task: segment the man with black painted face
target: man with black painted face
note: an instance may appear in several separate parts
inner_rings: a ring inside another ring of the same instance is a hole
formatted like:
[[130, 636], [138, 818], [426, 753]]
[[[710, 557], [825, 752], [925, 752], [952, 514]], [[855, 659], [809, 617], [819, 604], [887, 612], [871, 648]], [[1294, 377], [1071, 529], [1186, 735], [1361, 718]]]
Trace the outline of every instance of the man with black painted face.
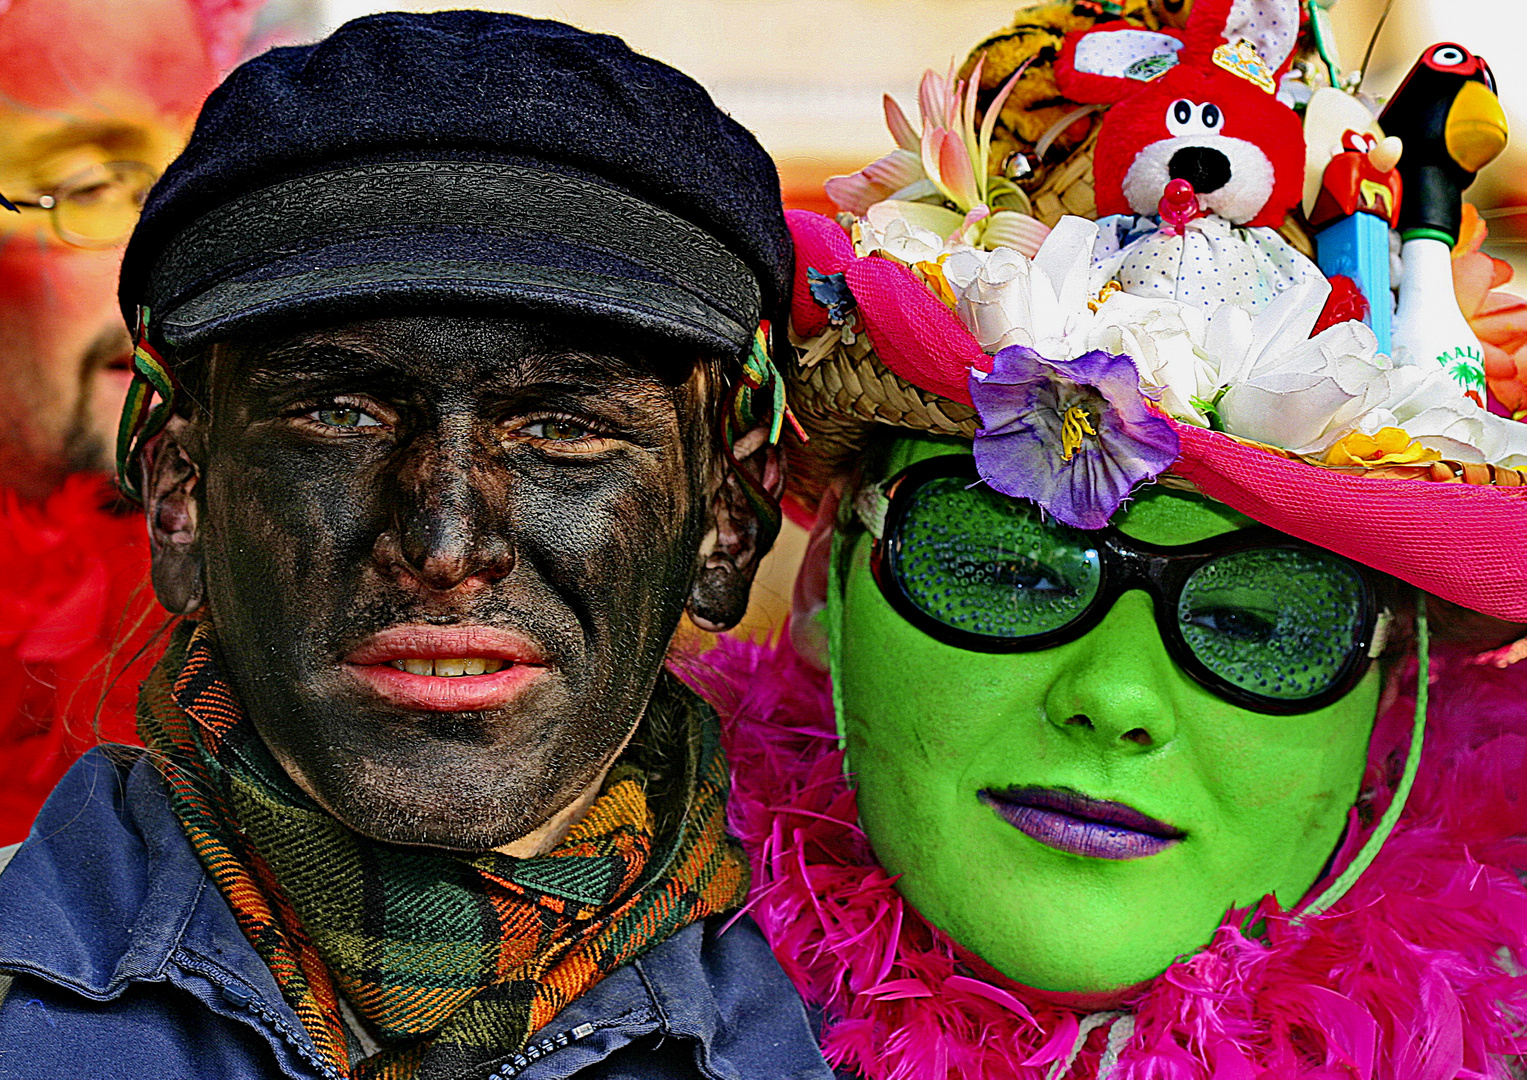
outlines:
[[139, 701], [145, 755], [91, 753], [64, 779], [0, 878], [0, 1075], [71, 1076], [90, 1066], [139, 1077], [828, 1077], [799, 1001], [749, 920], [735, 916], [747, 889], [747, 864], [724, 830], [726, 775], [713, 713], [662, 666], [681, 616], [718, 631], [741, 618], [754, 572], [778, 525], [778, 432], [783, 400], [769, 356], [768, 321], [788, 300], [792, 261], [773, 165], [691, 80], [608, 39], [556, 24], [474, 11], [362, 18], [315, 46], [275, 50], [241, 67], [207, 103], [191, 143], [151, 194], [124, 261], [121, 298], [138, 343], [118, 454], [124, 488], [145, 504], [157, 597], [180, 620]]

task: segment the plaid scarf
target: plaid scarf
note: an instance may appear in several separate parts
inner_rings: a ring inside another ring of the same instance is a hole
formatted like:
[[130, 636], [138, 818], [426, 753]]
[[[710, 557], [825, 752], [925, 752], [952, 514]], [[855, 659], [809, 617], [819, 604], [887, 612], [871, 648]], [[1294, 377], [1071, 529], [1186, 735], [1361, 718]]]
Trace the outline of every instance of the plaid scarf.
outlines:
[[[592, 807], [557, 847], [537, 858], [451, 853], [376, 843], [349, 830], [296, 788], [266, 750], [222, 673], [213, 629], [206, 623], [180, 631], [142, 689], [139, 734], [159, 759], [173, 809], [199, 858], [329, 1065], [354, 1080], [424, 1080], [486, 1073], [526, 1045], [530, 1036], [604, 976], [698, 919], [739, 906], [748, 888], [746, 862], [724, 830], [726, 771], [713, 712], [665, 671], [629, 749], [613, 767]], [[384, 1049], [351, 1066], [339, 1004], [340, 993], [370, 1024]]]

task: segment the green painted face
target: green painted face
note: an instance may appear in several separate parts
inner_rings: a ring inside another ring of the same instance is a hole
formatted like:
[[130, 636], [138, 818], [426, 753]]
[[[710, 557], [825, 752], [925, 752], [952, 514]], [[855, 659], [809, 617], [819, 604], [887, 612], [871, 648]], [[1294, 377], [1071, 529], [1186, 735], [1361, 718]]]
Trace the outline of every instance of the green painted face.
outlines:
[[[901, 618], [885, 601], [868, 568], [871, 540], [861, 532], [849, 553], [841, 597], [828, 611], [840, 712], [863, 825], [881, 862], [922, 915], [998, 970], [1021, 983], [1052, 991], [1095, 993], [1129, 986], [1160, 974], [1174, 958], [1205, 947], [1228, 907], [1250, 905], [1271, 892], [1287, 907], [1302, 898], [1327, 862], [1358, 792], [1381, 686], [1376, 666], [1349, 695], [1321, 711], [1295, 716], [1269, 716], [1228, 704], [1185, 676], [1167, 656], [1145, 592], [1126, 592], [1097, 628], [1079, 640], [1041, 652], [993, 655], [942, 645]], [[1066, 853], [1032, 839], [999, 816], [977, 793], [1017, 786], [1060, 789], [1127, 805], [1186, 834], [1177, 844], [1145, 858], [1109, 859]], [[1130, 537], [1167, 546], [1190, 543], [1252, 524], [1247, 518], [1198, 498], [1154, 488], [1114, 521]], [[888, 476], [918, 460], [951, 452], [956, 443], [908, 437], [894, 446]]]

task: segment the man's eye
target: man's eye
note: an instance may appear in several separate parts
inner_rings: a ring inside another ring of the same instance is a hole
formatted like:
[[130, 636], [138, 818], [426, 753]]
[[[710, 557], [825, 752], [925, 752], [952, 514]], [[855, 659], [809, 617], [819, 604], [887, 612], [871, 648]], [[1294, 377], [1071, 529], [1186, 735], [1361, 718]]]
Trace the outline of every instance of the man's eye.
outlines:
[[570, 420], [560, 419], [544, 419], [525, 425], [520, 431], [529, 437], [554, 442], [564, 442], [577, 441], [589, 438], [592, 433], [588, 428]]
[[381, 425], [378, 420], [362, 410], [351, 407], [334, 407], [314, 411], [308, 415], [320, 423], [330, 427], [350, 429]]
[[84, 205], [94, 204], [102, 200], [109, 192], [112, 185], [102, 182], [70, 191], [67, 198], [71, 201]]

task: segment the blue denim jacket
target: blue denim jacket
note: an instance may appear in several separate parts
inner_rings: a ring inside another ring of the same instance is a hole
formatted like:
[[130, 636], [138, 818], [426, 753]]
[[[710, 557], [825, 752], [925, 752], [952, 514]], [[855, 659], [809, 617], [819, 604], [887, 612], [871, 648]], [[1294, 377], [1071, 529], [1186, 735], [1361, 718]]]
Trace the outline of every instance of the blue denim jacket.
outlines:
[[[158, 775], [144, 759], [125, 766], [94, 749], [64, 777], [40, 813], [27, 840], [0, 875], [0, 972], [12, 977], [0, 1009], [0, 1078], [174, 1080], [337, 1079], [316, 1054], [312, 1042], [191, 849], [169, 807]], [[724, 918], [692, 925], [607, 977], [538, 1032], [525, 1052], [464, 1078], [645, 1080], [663, 1078], [831, 1080], [799, 999], [752, 922], [744, 917], [721, 934]]]

